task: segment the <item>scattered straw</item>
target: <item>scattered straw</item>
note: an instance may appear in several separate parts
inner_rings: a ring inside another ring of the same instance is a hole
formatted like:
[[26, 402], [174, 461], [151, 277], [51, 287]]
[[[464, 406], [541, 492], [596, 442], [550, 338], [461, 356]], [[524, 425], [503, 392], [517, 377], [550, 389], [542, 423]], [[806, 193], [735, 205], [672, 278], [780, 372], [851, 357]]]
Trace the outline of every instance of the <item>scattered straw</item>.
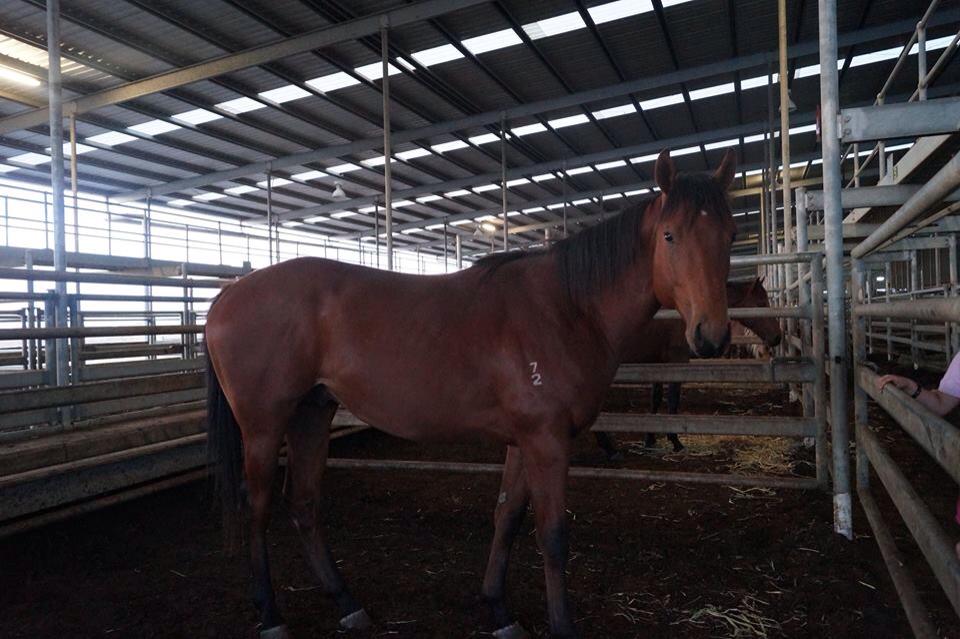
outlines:
[[770, 604], [751, 596], [744, 596], [738, 606], [726, 608], [709, 604], [697, 610], [690, 612], [690, 616], [675, 623], [687, 623], [699, 627], [717, 627], [722, 629], [726, 636], [737, 638], [758, 638], [765, 639], [770, 636], [770, 631], [779, 631], [782, 626], [775, 620], [764, 616], [759, 608]]

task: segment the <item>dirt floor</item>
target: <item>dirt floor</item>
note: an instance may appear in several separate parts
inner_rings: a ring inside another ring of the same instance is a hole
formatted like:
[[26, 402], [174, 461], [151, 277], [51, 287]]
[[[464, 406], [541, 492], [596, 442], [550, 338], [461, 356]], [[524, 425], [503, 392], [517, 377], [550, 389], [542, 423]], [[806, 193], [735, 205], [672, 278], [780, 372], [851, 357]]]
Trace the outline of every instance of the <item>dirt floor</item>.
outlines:
[[[584, 638], [834, 637], [901, 638], [911, 634], [863, 515], [856, 512], [857, 539], [850, 543], [831, 533], [831, 500], [826, 493], [601, 480], [574, 480], [568, 501], [572, 520], [570, 587], [578, 627]], [[205, 485], [179, 488], [0, 542], [0, 637], [256, 637], [254, 610], [248, 599], [249, 576], [243, 556], [226, 556]], [[454, 638], [490, 636], [478, 593], [491, 532], [498, 477], [330, 470], [325, 485], [324, 515], [331, 545], [354, 592], [379, 623], [374, 631], [359, 637]], [[649, 451], [621, 436], [628, 459], [609, 464], [588, 434], [578, 440], [575, 463], [651, 469], [813, 475], [812, 451], [787, 440], [685, 437], [685, 452]], [[337, 637], [335, 608], [313, 585], [284, 507], [278, 501], [270, 536], [277, 596], [294, 637]], [[371, 431], [334, 442], [335, 456], [502, 462], [502, 450], [488, 446], [416, 446]], [[547, 637], [541, 563], [529, 517], [511, 563], [509, 595], [518, 618], [536, 636]], [[704, 414], [796, 414], [781, 388], [750, 391], [687, 386], [681, 411]], [[881, 431], [952, 536], [960, 532], [951, 522], [956, 487], [885, 422]], [[956, 637], [956, 618], [901, 524], [893, 529], [945, 637]], [[647, 390], [615, 392], [610, 408], [646, 410]], [[893, 522], [893, 507], [878, 488], [887, 518]]]

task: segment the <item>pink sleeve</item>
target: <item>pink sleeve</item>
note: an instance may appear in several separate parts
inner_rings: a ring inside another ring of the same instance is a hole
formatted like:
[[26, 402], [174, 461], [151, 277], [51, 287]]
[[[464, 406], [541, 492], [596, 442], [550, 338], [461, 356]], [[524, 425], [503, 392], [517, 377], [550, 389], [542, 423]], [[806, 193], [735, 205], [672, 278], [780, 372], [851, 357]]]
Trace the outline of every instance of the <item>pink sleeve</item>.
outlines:
[[953, 397], [960, 398], [960, 352], [953, 359], [947, 371], [941, 380], [939, 386], [939, 390], [944, 393]]

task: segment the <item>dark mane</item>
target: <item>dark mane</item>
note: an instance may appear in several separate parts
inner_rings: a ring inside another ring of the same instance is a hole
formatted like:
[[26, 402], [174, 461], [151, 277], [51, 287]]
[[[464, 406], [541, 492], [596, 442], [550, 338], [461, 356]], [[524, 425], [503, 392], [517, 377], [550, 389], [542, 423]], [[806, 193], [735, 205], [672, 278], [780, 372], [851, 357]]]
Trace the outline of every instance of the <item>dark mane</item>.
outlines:
[[[641, 228], [646, 210], [659, 194], [657, 193], [624, 209], [619, 213], [598, 224], [591, 226], [560, 241], [546, 251], [516, 251], [490, 254], [476, 261], [472, 268], [486, 270], [485, 276], [489, 276], [506, 264], [545, 255], [555, 255], [561, 281], [572, 301], [577, 304], [593, 294], [611, 285], [637, 258], [641, 249]], [[688, 212], [691, 224], [700, 211], [723, 212], [730, 211], [726, 194], [710, 176], [705, 174], [677, 174], [664, 210], [664, 215], [676, 214], [679, 210]]]

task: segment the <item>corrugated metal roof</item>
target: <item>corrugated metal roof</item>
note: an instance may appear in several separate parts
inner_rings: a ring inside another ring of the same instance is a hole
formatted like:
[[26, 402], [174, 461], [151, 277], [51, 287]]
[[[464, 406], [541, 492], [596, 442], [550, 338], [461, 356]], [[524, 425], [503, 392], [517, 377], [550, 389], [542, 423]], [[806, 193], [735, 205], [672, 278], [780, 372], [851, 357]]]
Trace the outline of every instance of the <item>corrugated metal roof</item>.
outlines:
[[[765, 0], [692, 0], [650, 12], [642, 2], [587, 0], [582, 11], [600, 22], [590, 29], [574, 0], [501, 0], [392, 30], [389, 44], [399, 73], [391, 76], [393, 130], [399, 131], [617, 83], [621, 79], [646, 78], [776, 48], [776, 4]], [[135, 137], [106, 136], [107, 146], [79, 156], [83, 186], [110, 194], [172, 180], [381, 135], [379, 37], [374, 35], [101, 109], [78, 118], [80, 140], [114, 131]], [[406, 4], [395, 0], [279, 0], [198, 2], [185, 0], [76, 0], [62, 9], [64, 85], [82, 94], [350, 19]], [[762, 85], [743, 90], [740, 102], [720, 85], [763, 76], [764, 68], [688, 82], [693, 100], [685, 105], [677, 84], [509, 122], [522, 135], [513, 140], [506, 155], [511, 168], [565, 160], [574, 166], [581, 155], [628, 147], [767, 120], [766, 90]], [[397, 209], [398, 219], [417, 219], [497, 209], [499, 190], [464, 194], [444, 182], [499, 172], [499, 148], [495, 124], [399, 145], [394, 153], [445, 143], [431, 153], [393, 164], [396, 193], [415, 188], [454, 195]], [[272, 201], [279, 211], [327, 203], [335, 180], [354, 196], [376, 196], [383, 188], [382, 167], [361, 164], [383, 152], [373, 149], [276, 171], [278, 178], [351, 163], [361, 169], [279, 186]], [[570, 175], [564, 184], [556, 178], [512, 187], [509, 206], [519, 209], [543, 199], [640, 183], [650, 178], [651, 161]], [[43, 2], [26, 0], [0, 6], [0, 54], [41, 69], [45, 67]], [[853, 0], [839, 4], [840, 32], [918, 18], [927, 7], [924, 0]], [[894, 63], [888, 60], [847, 69], [842, 78], [841, 97], [848, 104], [871, 101]], [[266, 209], [266, 192], [260, 189], [196, 205], [238, 216]], [[817, 33], [815, 2], [790, 4], [790, 42], [812, 41]], [[0, 138], [0, 156], [5, 158], [49, 146], [44, 127]], [[792, 95], [800, 113], [811, 113], [819, 99], [816, 74], [792, 80]], [[263, 172], [169, 195], [182, 199], [264, 180]], [[722, 150], [677, 156], [678, 167], [699, 171], [718, 161]], [[317, 225], [331, 232], [373, 224], [369, 213]], [[856, 46], [853, 56], [902, 45], [907, 34]], [[796, 156], [817, 151], [815, 135], [803, 134], [792, 141]], [[761, 162], [764, 144], [755, 142], [741, 148], [746, 163]], [[516, 224], [556, 218], [560, 210], [516, 216]], [[915, 72], [904, 72], [890, 93], [910, 92]], [[0, 117], [25, 109], [19, 104], [0, 98]], [[939, 80], [941, 86], [960, 82], [956, 63]], [[583, 206], [594, 212], [615, 207], [621, 199]], [[36, 179], [44, 165], [11, 173]], [[931, 28], [929, 38], [943, 37], [956, 26]], [[17, 94], [16, 84], [0, 81], [0, 94]], [[817, 62], [814, 56], [791, 64], [801, 69]], [[540, 129], [545, 121], [558, 121], [556, 133]], [[600, 113], [600, 124], [586, 122], [586, 112]], [[127, 128], [145, 123], [152, 137]], [[644, 114], [628, 113], [638, 100]], [[522, 34], [534, 38], [532, 46], [520, 42]], [[172, 119], [179, 113], [192, 122]]]

